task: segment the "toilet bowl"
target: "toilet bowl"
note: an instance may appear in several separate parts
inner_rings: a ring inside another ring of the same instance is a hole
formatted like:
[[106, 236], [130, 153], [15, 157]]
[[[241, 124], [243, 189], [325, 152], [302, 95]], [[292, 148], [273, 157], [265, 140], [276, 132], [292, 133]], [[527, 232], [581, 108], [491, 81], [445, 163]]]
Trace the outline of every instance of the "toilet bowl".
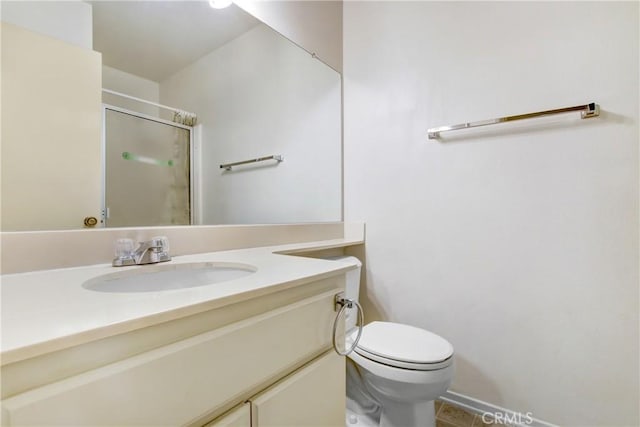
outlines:
[[[407, 325], [388, 322], [373, 322], [365, 325], [359, 343], [348, 357], [355, 363], [362, 378], [362, 384], [370, 395], [380, 406], [379, 427], [435, 426], [434, 400], [446, 391], [450, 385], [454, 374], [453, 348], [446, 340], [425, 330]], [[349, 388], [357, 385], [347, 383], [347, 395], [351, 394]]]
[[[454, 374], [454, 353], [452, 345], [440, 336], [420, 328], [399, 323], [374, 321], [364, 326], [360, 340], [348, 357], [352, 363], [348, 363], [347, 388], [348, 407], [347, 426], [406, 427], [428, 427], [435, 426], [434, 400], [445, 392], [451, 384]], [[357, 269], [348, 272], [345, 294], [346, 299], [358, 301], [361, 264], [356, 257], [336, 257], [331, 259], [356, 265]], [[356, 321], [354, 310], [348, 310], [345, 321], [347, 349], [351, 347], [357, 334]]]

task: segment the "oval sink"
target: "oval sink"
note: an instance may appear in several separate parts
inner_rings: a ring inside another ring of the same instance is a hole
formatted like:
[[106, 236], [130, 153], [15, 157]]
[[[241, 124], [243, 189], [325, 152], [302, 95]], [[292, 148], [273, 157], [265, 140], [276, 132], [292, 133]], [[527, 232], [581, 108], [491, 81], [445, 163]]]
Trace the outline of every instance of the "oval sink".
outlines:
[[101, 292], [123, 293], [132, 292], [151, 292], [181, 289], [204, 286], [234, 280], [254, 273], [258, 270], [252, 265], [212, 262], [194, 263], [149, 266], [127, 271], [120, 271], [100, 276], [86, 281], [81, 285], [86, 289]]

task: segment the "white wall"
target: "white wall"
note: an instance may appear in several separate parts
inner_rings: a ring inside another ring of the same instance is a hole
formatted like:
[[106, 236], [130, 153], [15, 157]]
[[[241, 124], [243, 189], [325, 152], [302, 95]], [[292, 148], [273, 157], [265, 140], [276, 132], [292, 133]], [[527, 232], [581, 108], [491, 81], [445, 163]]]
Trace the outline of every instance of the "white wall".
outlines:
[[332, 0], [326, 0], [316, 1], [312, 0], [292, 1], [235, 0], [234, 3], [308, 51], [317, 55], [320, 59], [337, 71], [342, 71], [342, 1]]
[[[198, 114], [198, 122], [203, 125], [202, 134], [203, 224], [340, 221], [341, 214], [340, 76], [264, 25], [260, 25], [203, 58], [161, 83], [161, 100], [163, 104], [175, 105]], [[230, 172], [222, 172], [219, 164], [272, 155], [284, 155], [285, 161], [276, 166], [271, 162], [242, 167]]]
[[[367, 224], [365, 296], [371, 315], [428, 328], [448, 339], [455, 347], [458, 367], [452, 390], [517, 411], [531, 411], [536, 418], [563, 425], [638, 425], [638, 262], [639, 23], [637, 2], [345, 2], [344, 9], [345, 177], [345, 221], [364, 220]], [[437, 126], [593, 102], [602, 104], [602, 117], [581, 121], [575, 114], [519, 124], [507, 124], [443, 135], [447, 142], [429, 142], [426, 137], [427, 128]]]
[[[108, 89], [156, 103], [159, 103], [160, 97], [160, 86], [158, 82], [150, 80], [110, 67], [103, 65], [102, 70], [102, 87]], [[153, 106], [118, 96], [107, 93], [103, 93], [102, 98], [104, 103], [153, 116], [158, 117], [160, 113], [158, 107]]]
[[49, 36], [88, 49], [92, 49], [92, 5], [79, 0], [67, 1], [4, 1], [0, 3], [0, 15], [3, 22], [8, 22], [41, 34]]

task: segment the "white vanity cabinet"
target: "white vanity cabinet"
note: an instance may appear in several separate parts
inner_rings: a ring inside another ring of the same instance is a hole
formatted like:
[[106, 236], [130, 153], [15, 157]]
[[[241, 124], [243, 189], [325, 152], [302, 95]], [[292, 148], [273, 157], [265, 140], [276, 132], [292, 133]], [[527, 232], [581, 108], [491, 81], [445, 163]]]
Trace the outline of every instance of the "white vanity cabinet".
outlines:
[[204, 427], [251, 427], [251, 402], [246, 402], [241, 405], [233, 409], [205, 425]]
[[253, 427], [312, 426], [337, 426], [344, 425], [345, 419], [345, 408], [346, 384], [344, 358], [331, 350], [324, 355], [251, 399], [251, 418]]
[[294, 426], [298, 427], [307, 426], [344, 426], [345, 414], [345, 367], [343, 358], [331, 350], [283, 379], [267, 389], [252, 397], [247, 402], [223, 415], [205, 427], [273, 427]]
[[3, 426], [32, 425], [117, 425], [121, 426], [138, 425], [190, 425], [235, 426], [242, 425], [263, 426], [344, 425], [345, 391], [344, 359], [331, 350], [332, 328], [335, 317], [334, 295], [344, 289], [344, 273], [333, 276], [170, 322], [109, 338], [109, 344], [90, 343], [2, 366], [3, 401]]

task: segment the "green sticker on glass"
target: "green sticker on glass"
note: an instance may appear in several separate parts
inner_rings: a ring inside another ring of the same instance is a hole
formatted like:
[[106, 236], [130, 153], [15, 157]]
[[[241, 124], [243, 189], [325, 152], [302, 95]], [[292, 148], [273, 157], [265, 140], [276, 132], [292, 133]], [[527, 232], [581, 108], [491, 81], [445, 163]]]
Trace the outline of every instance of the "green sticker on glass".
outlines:
[[164, 166], [173, 167], [174, 165], [173, 160], [164, 160], [156, 159], [144, 156], [133, 154], [129, 152], [122, 152], [122, 158], [126, 160], [130, 160], [148, 164], [160, 166]]

